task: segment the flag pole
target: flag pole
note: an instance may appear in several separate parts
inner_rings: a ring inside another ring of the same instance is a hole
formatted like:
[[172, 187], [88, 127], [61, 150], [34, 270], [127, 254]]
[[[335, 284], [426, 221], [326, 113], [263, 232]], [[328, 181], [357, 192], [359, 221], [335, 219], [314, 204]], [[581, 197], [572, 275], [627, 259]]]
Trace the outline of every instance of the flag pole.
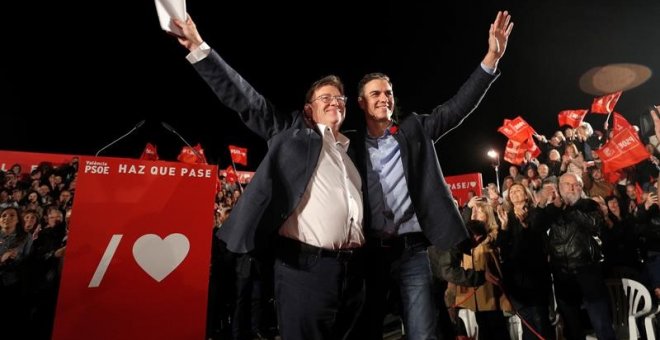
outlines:
[[235, 163], [233, 159], [233, 157], [229, 157], [231, 158], [232, 166], [237, 177], [237, 181], [241, 195], [243, 192], [243, 188], [240, 182], [240, 179], [237, 172]]

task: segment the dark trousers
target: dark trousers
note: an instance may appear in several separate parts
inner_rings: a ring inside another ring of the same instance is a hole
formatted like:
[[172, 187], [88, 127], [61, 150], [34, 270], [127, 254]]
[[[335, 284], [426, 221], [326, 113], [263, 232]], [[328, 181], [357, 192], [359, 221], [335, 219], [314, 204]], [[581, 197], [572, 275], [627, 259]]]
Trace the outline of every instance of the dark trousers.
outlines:
[[353, 327], [364, 301], [364, 283], [362, 262], [357, 253], [337, 253], [335, 257], [331, 251], [317, 252], [310, 246], [305, 246], [306, 249], [296, 249], [284, 244], [278, 253], [278, 258], [275, 263], [275, 295], [280, 334], [283, 340], [327, 340], [344, 339], [349, 331]]
[[479, 311], [475, 312], [475, 316], [479, 330], [479, 339], [484, 340], [495, 340], [506, 339], [510, 336], [508, 330], [506, 327], [506, 320], [501, 310], [497, 310], [493, 311]]
[[568, 340], [577, 339], [584, 339], [584, 332], [580, 320], [580, 306], [583, 302], [598, 339], [606, 340], [615, 339], [609, 303], [609, 296], [604, 281], [601, 267], [598, 263], [579, 268], [572, 272], [557, 271], [553, 272], [556, 297], [559, 311], [563, 318], [564, 324], [564, 335]]

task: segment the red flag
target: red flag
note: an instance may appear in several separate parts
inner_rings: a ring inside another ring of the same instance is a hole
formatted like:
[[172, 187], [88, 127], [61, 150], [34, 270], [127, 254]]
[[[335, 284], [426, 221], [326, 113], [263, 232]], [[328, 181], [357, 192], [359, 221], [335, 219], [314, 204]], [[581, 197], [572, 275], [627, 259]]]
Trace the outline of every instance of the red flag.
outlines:
[[617, 170], [626, 167], [636, 164], [650, 157], [650, 155], [640, 140], [635, 129], [630, 127], [617, 134], [598, 150], [596, 152], [603, 163], [603, 173], [609, 173]]
[[184, 163], [193, 164], [207, 164], [204, 154], [204, 151], [199, 143], [192, 148], [185, 146], [183, 147], [181, 152], [176, 159]]
[[603, 96], [604, 97], [595, 98], [592, 104], [591, 108], [591, 112], [593, 113], [608, 114], [612, 112], [620, 97], [623, 92], [619, 91], [614, 93]]
[[229, 145], [229, 149], [232, 160], [235, 163], [241, 164], [245, 166], [247, 166], [248, 162], [247, 161], [247, 153], [248, 149], [239, 147], [233, 145]]
[[238, 181], [238, 176], [233, 166], [228, 166], [226, 169], [226, 176], [225, 178], [227, 182], [228, 183], [232, 184]]
[[154, 161], [159, 160], [159, 158], [156, 145], [150, 144], [152, 143], [147, 143], [140, 158], [142, 160], [149, 160]]
[[511, 140], [509, 140], [506, 146], [504, 154], [504, 160], [512, 164], [519, 165], [523, 163], [524, 157], [525, 152], [530, 151], [533, 157], [540, 155], [541, 151], [535, 143], [532, 138], [528, 138], [525, 142], [521, 143]]
[[559, 127], [566, 125], [570, 126], [573, 128], [577, 128], [581, 123], [589, 110], [583, 109], [585, 110], [568, 110], [560, 111], [558, 115]]
[[632, 127], [630, 123], [620, 114], [616, 112], [613, 112], [613, 125], [612, 127], [613, 131], [613, 135], [616, 135], [621, 132], [627, 129]]
[[636, 199], [636, 203], [640, 205], [643, 201], [643, 191], [638, 182], [635, 182]]
[[505, 119], [503, 125], [497, 130], [500, 132], [511, 140], [521, 143], [530, 138], [535, 132], [533, 128], [523, 119], [519, 116], [512, 120]]

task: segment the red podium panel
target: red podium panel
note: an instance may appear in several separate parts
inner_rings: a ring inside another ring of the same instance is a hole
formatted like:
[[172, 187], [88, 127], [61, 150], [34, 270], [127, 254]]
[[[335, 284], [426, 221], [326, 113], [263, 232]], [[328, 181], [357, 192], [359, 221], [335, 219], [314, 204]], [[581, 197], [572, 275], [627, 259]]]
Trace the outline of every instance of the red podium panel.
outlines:
[[76, 194], [59, 293], [53, 339], [204, 339], [205, 331], [214, 195], [218, 167], [207, 165], [94, 157], [81, 157]]

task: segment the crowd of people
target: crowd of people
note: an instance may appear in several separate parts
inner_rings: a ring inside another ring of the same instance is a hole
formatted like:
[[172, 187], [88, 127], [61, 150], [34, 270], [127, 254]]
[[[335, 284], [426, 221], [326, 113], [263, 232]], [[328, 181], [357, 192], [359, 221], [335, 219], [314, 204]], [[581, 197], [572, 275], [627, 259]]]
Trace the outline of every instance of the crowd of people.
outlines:
[[[462, 209], [466, 222], [477, 220], [485, 222], [488, 228], [472, 229], [472, 235], [487, 235], [478, 243], [487, 249], [475, 248], [470, 255], [463, 255], [463, 268], [485, 268], [489, 263], [501, 279], [501, 285], [486, 284], [478, 289], [470, 299], [461, 300], [461, 294], [470, 289], [459, 285], [454, 288], [458, 293], [446, 302], [454, 306], [475, 310], [479, 326], [494, 327], [490, 335], [503, 330], [505, 325], [500, 312], [516, 312], [546, 339], [554, 337], [548, 312], [557, 312], [561, 316], [564, 335], [570, 339], [584, 338], [585, 325], [581, 324], [580, 306], [586, 309], [592, 327], [600, 339], [614, 339], [609, 298], [605, 285], [606, 278], [627, 278], [642, 282], [656, 299], [660, 297], [660, 218], [658, 206], [658, 145], [648, 144], [647, 149], [652, 156], [638, 164], [609, 174], [603, 174], [602, 163], [594, 151], [606, 142], [606, 133], [595, 131], [585, 122], [575, 129], [567, 127], [562, 131], [556, 131], [551, 138], [537, 135], [542, 152], [537, 158], [527, 153], [521, 165], [511, 165], [500, 192], [495, 184], [489, 184], [483, 196], [473, 194]], [[505, 297], [507, 301], [501, 304], [473, 303]], [[525, 338], [535, 338], [529, 328], [524, 327]], [[497, 311], [496, 323], [487, 313]], [[482, 256], [483, 251], [495, 253], [493, 257]]]
[[62, 260], [65, 252], [73, 199], [76, 187], [77, 158], [70, 163], [57, 167], [45, 162], [32, 171], [23, 171], [19, 165], [15, 165], [5, 172], [0, 172], [0, 287], [0, 318], [3, 322], [2, 338], [11, 339], [49, 339], [52, 329], [57, 298]]

